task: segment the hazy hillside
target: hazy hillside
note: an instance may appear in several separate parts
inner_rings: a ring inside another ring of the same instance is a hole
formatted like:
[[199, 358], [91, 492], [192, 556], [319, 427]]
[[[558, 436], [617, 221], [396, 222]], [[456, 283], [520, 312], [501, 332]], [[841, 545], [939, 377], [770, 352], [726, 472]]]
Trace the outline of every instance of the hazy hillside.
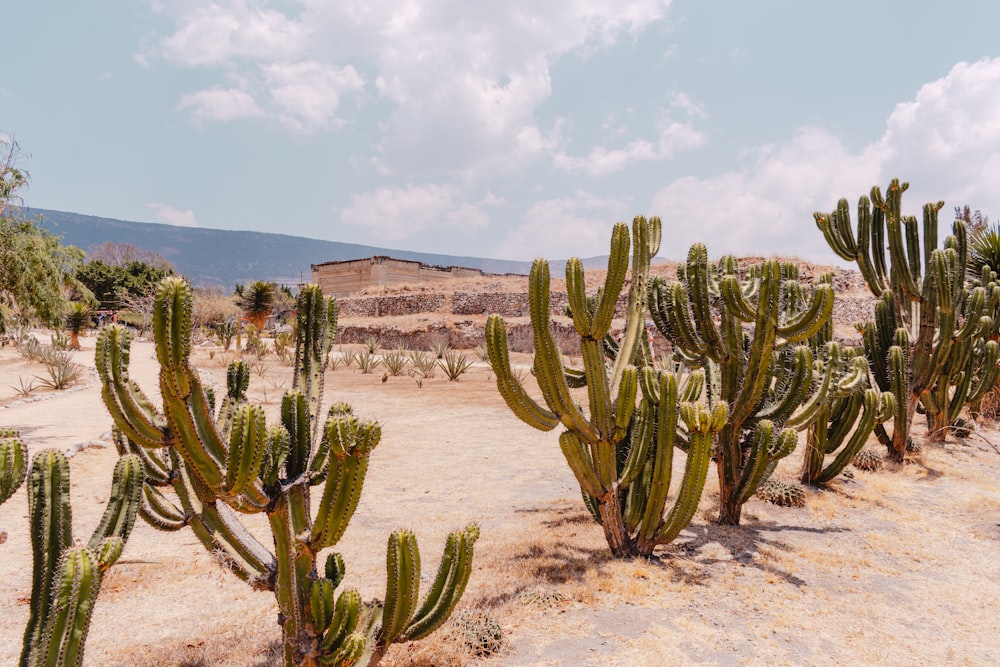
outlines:
[[196, 285], [216, 284], [227, 287], [261, 278], [291, 285], [310, 280], [312, 263], [363, 258], [375, 255], [384, 255], [433, 265], [470, 267], [493, 273], [528, 273], [531, 262], [524, 262], [425, 253], [319, 240], [280, 234], [181, 227], [152, 223], [124, 221], [74, 213], [34, 208], [25, 212], [31, 216], [42, 216], [43, 226], [62, 237], [63, 243], [85, 249], [106, 241], [127, 242], [145, 249], [162, 253]]

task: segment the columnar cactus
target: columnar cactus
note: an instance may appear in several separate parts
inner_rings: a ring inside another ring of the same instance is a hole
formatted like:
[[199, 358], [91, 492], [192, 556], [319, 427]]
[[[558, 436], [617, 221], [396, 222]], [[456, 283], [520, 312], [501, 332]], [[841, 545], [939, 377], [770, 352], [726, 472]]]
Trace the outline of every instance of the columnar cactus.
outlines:
[[20, 667], [53, 666], [79, 666], [82, 662], [85, 643], [94, 606], [99, 593], [103, 574], [118, 559], [133, 527], [141, 493], [143, 474], [142, 461], [136, 456], [125, 456], [118, 461], [113, 475], [111, 494], [101, 521], [85, 545], [76, 545], [72, 535], [68, 464], [64, 454], [55, 450], [44, 450], [34, 457], [28, 479], [29, 514], [33, 557], [33, 572], [29, 619], [25, 632]]
[[18, 433], [14, 430], [0, 427], [0, 504], [2, 504], [13, 495], [23, 482], [27, 473], [28, 452], [25, 443], [20, 440]]
[[[163, 410], [158, 412], [128, 377], [129, 340], [124, 328], [107, 327], [99, 337], [96, 358], [106, 404], [120, 432], [120, 450], [140, 454], [148, 466], [140, 515], [156, 528], [175, 531], [189, 525], [204, 547], [255, 589], [272, 591], [277, 598], [286, 665], [376, 664], [391, 643], [423, 638], [446, 621], [467, 586], [478, 528], [470, 526], [449, 536], [438, 574], [423, 602], [418, 607], [419, 557], [413, 535], [404, 531], [390, 537], [390, 565], [385, 602], [363, 603], [354, 589], [334, 595], [344, 576], [344, 564], [338, 553], [328, 553], [323, 571], [319, 571], [320, 552], [337, 544], [355, 511], [367, 471], [370, 454], [381, 438], [378, 423], [358, 420], [346, 404], [334, 405], [322, 420], [323, 377], [336, 328], [336, 301], [323, 297], [317, 285], [304, 286], [297, 299], [297, 332], [293, 390], [283, 395], [279, 424], [267, 428], [262, 408], [248, 403], [245, 394], [249, 377], [245, 365], [234, 363], [227, 374], [227, 393], [214, 415], [213, 398], [189, 364], [191, 289], [182, 279], [166, 278], [157, 289], [153, 317]], [[256, 540], [238, 519], [237, 513], [266, 513], [273, 537], [273, 552]], [[310, 503], [313, 486], [322, 490], [315, 516]]]
[[[500, 315], [490, 315], [486, 329], [487, 350], [500, 393], [513, 412], [527, 424], [546, 432], [561, 424], [560, 446], [594, 515], [601, 524], [613, 555], [622, 558], [651, 555], [656, 546], [673, 540], [694, 516], [710, 460], [711, 438], [727, 419], [725, 405], [711, 412], [681, 399], [676, 375], [637, 368], [645, 319], [645, 294], [650, 260], [657, 253], [660, 241], [660, 219], [639, 217], [633, 220], [631, 278], [623, 337], [613, 352], [605, 345], [629, 266], [630, 243], [628, 226], [621, 222], [614, 227], [606, 279], [597, 300], [588, 300], [582, 263], [574, 257], [566, 265], [567, 294], [584, 364], [583, 372], [564, 368], [561, 355], [550, 332], [548, 262], [536, 259], [529, 278], [529, 303], [535, 350], [534, 371], [546, 408], [532, 399], [510, 369], [505, 324]], [[670, 484], [673, 448], [683, 442], [688, 452], [684, 480], [671, 508], [664, 517]], [[569, 389], [586, 385], [590, 412], [577, 404]], [[644, 398], [636, 409], [636, 397], [641, 384]]]
[[[838, 476], [863, 448], [876, 426], [892, 418], [895, 412], [895, 398], [891, 392], [882, 392], [868, 387], [869, 368], [864, 357], [848, 354], [846, 358], [855, 370], [846, 377], [862, 377], [863, 381], [852, 386], [849, 379], [841, 380], [829, 403], [822, 408], [817, 418], [810, 426], [807, 433], [806, 447], [801, 470], [801, 483], [810, 485], [823, 486]], [[828, 464], [825, 459], [832, 455], [833, 459]]]
[[[970, 282], [963, 294], [958, 309], [969, 323], [979, 312], [979, 330], [972, 335], [957, 335], [937, 383], [920, 399], [927, 415], [928, 431], [932, 436], [942, 438], [953, 428], [958, 431], [959, 414], [966, 405], [975, 407], [982, 398], [996, 383], [1000, 368], [998, 361], [1000, 350], [996, 341], [1000, 336], [1000, 288], [995, 272], [984, 266], [981, 277]], [[985, 307], [980, 306], [979, 300], [985, 301]]]
[[[964, 297], [967, 248], [965, 223], [957, 220], [943, 247], [938, 249], [938, 213], [944, 202], [924, 204], [922, 227], [914, 216], [901, 215], [901, 198], [908, 185], [893, 179], [884, 195], [878, 186], [871, 189], [871, 199], [863, 196], [859, 199], [857, 229], [853, 229], [847, 200], [841, 199], [832, 214], [817, 213], [813, 216], [831, 248], [843, 259], [856, 262], [872, 294], [878, 299], [875, 322], [864, 325], [864, 345], [879, 389], [893, 392], [898, 405], [891, 435], [879, 424], [875, 432], [893, 460], [901, 462], [910, 443], [910, 427], [920, 402], [947, 423], [947, 412], [930, 393], [944, 379], [938, 396], [949, 393], [948, 360], [956, 343], [977, 338], [985, 325], [980, 321], [985, 295], [979, 291]], [[952, 366], [951, 373], [961, 372]]]
[[831, 315], [834, 297], [831, 285], [822, 282], [809, 292], [795, 280], [795, 267], [771, 259], [747, 271], [744, 280], [740, 278], [735, 258], [723, 257], [716, 265], [709, 264], [706, 246], [695, 244], [689, 251], [687, 262], [679, 271], [680, 280], [670, 283], [654, 278], [649, 289], [649, 312], [658, 329], [672, 342], [677, 358], [692, 367], [706, 369], [706, 393], [710, 405], [729, 405], [729, 422], [717, 435], [715, 454], [721, 493], [719, 523], [738, 526], [743, 504], [754, 494], [759, 484], [770, 475], [779, 460], [792, 452], [797, 444], [797, 431], [815, 421], [829, 396], [837, 364], [829, 363], [821, 373], [806, 342], [826, 325]]

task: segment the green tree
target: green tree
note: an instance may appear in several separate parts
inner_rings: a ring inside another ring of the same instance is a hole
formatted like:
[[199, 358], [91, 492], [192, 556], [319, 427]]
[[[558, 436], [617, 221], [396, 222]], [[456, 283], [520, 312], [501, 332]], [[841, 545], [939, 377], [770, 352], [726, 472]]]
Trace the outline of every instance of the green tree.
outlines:
[[76, 273], [76, 278], [92, 292], [98, 301], [100, 309], [117, 310], [122, 307], [122, 301], [128, 297], [138, 297], [150, 293], [161, 280], [172, 272], [166, 269], [156, 267], [141, 261], [133, 261], [117, 266], [111, 265], [101, 260], [93, 260], [80, 267]]
[[23, 321], [39, 320], [48, 325], [59, 325], [65, 304], [64, 290], [78, 286], [73, 278], [76, 268], [83, 261], [83, 253], [78, 248], [61, 246], [59, 237], [52, 235], [30, 219], [25, 218], [21, 209], [22, 200], [19, 193], [28, 183], [28, 174], [16, 166], [19, 150], [17, 143], [0, 135], [0, 331], [4, 331], [6, 317], [12, 315]]

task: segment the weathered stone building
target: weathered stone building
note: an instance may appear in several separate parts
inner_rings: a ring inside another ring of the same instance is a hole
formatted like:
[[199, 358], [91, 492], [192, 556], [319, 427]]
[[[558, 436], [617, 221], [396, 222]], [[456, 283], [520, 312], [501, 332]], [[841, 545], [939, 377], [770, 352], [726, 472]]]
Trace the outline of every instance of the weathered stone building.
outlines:
[[311, 265], [312, 282], [319, 285], [325, 295], [339, 297], [354, 295], [367, 288], [440, 281], [458, 277], [479, 277], [487, 274], [477, 269], [452, 266], [446, 267], [429, 265], [414, 261], [396, 259], [386, 256], [375, 256], [368, 258], [354, 260], [334, 261]]

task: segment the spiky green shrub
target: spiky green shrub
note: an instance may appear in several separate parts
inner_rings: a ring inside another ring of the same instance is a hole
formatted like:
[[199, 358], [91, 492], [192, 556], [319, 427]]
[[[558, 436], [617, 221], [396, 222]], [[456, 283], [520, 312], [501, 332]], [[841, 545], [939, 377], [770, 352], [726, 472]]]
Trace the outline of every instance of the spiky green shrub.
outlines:
[[[191, 289], [184, 281], [170, 277], [161, 283], [155, 299], [154, 324], [163, 410], [159, 412], [128, 377], [129, 340], [124, 329], [109, 326], [99, 337], [96, 361], [103, 385], [103, 399], [120, 431], [119, 448], [142, 455], [148, 468], [140, 516], [156, 528], [171, 531], [189, 526], [205, 548], [254, 589], [272, 591], [278, 603], [285, 665], [376, 664], [391, 644], [424, 638], [447, 620], [467, 585], [478, 528], [472, 525], [449, 536], [438, 573], [422, 602], [419, 598], [420, 559], [414, 534], [397, 530], [389, 539], [385, 602], [362, 603], [358, 592], [348, 589], [334, 596], [344, 577], [344, 563], [338, 553], [328, 551], [322, 568], [321, 552], [337, 545], [356, 509], [372, 452], [382, 434], [378, 423], [358, 420], [344, 403], [333, 406], [322, 420], [323, 377], [336, 328], [336, 301], [324, 298], [317, 285], [304, 286], [298, 297], [293, 390], [283, 396], [279, 424], [267, 426], [262, 408], [246, 403], [249, 369], [239, 361], [229, 367], [227, 392], [217, 411], [189, 362]], [[273, 551], [257, 540], [237, 518], [244, 513], [266, 514], [273, 538]], [[313, 487], [321, 497], [314, 511], [311, 501]]]
[[[828, 400], [830, 387], [837, 381], [837, 363], [816, 364], [808, 340], [829, 322], [834, 298], [832, 287], [824, 281], [810, 288], [797, 282], [796, 267], [770, 259], [741, 273], [734, 257], [726, 257], [710, 265], [706, 247], [695, 243], [675, 282], [653, 279], [649, 291], [649, 309], [654, 324], [674, 346], [676, 361], [706, 371], [706, 395], [710, 405], [728, 405], [730, 420], [717, 436], [714, 453], [719, 478], [720, 498], [719, 523], [739, 525], [743, 505], [774, 470], [779, 460], [793, 452], [797, 442], [797, 432], [815, 421]], [[835, 343], [824, 352], [830, 360], [839, 354]]]
[[[566, 369], [550, 329], [549, 264], [541, 259], [534, 261], [529, 279], [529, 307], [534, 338], [534, 374], [546, 406], [541, 406], [528, 394], [510, 366], [505, 323], [499, 315], [490, 315], [486, 329], [486, 345], [499, 390], [509, 408], [526, 424], [545, 432], [561, 425], [560, 447], [581, 488], [587, 506], [602, 527], [612, 555], [619, 558], [650, 556], [658, 545], [671, 542], [691, 520], [698, 505], [711, 456], [712, 436], [726, 423], [726, 406], [720, 403], [711, 411], [690, 401], [697, 396], [693, 384], [682, 388], [675, 374], [637, 368], [646, 313], [645, 294], [650, 261], [660, 247], [660, 219], [639, 217], [633, 220], [631, 278], [625, 315], [626, 327], [620, 344], [609, 350], [606, 342], [619, 297], [629, 272], [630, 240], [628, 225], [620, 223], [614, 226], [606, 279], [593, 308], [589, 308], [582, 262], [574, 257], [566, 263], [567, 291], [584, 366], [582, 370]], [[675, 445], [686, 450], [687, 457], [682, 484], [666, 514]], [[578, 405], [570, 387], [586, 387], [589, 411]], [[641, 384], [643, 395], [638, 407], [636, 398]]]

